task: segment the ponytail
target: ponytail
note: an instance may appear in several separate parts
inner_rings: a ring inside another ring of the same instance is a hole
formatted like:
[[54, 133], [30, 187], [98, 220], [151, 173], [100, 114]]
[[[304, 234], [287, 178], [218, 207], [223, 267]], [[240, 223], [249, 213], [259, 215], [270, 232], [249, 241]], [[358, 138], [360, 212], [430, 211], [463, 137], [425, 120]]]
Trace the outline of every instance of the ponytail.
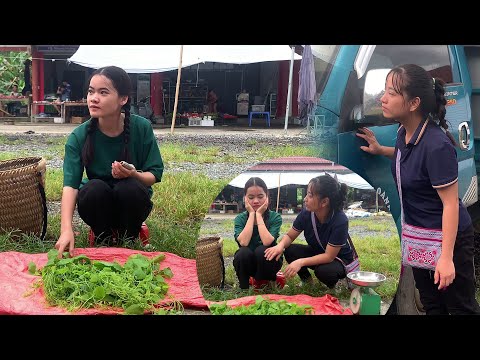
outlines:
[[130, 97], [129, 97], [127, 102], [125, 105], [121, 106], [125, 113], [124, 126], [124, 145], [123, 152], [121, 158], [128, 162], [131, 162], [130, 158], [130, 154], [128, 148], [128, 146], [130, 138]]
[[432, 119], [438, 121], [439, 126], [443, 128], [446, 134], [454, 146], [457, 145], [455, 140], [451, 133], [448, 130], [448, 125], [445, 118], [446, 112], [446, 106], [447, 102], [445, 98], [445, 91], [444, 87], [445, 83], [442, 79], [437, 78], [433, 78], [433, 89], [435, 97], [435, 104], [434, 109], [431, 113]]

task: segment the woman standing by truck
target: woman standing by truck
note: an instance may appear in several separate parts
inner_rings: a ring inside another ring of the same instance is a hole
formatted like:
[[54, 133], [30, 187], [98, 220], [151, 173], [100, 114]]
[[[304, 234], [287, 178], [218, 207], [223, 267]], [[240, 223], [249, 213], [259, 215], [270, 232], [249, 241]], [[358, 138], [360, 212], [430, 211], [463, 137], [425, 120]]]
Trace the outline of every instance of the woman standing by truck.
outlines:
[[389, 119], [394, 119], [400, 123], [395, 147], [381, 146], [377, 141], [373, 132], [367, 128], [361, 128], [357, 136], [367, 141], [368, 146], [360, 146], [363, 151], [376, 155], [384, 155], [392, 159], [392, 173], [397, 186], [401, 205], [402, 241], [402, 264], [411, 266], [422, 303], [428, 315], [441, 314], [480, 314], [480, 308], [475, 298], [475, 282], [473, 261], [474, 251], [474, 232], [471, 219], [458, 194], [458, 170], [454, 139], [447, 130], [444, 83], [441, 79], [433, 78], [420, 66], [409, 64], [393, 68], [386, 77], [385, 92], [381, 99], [383, 116]]

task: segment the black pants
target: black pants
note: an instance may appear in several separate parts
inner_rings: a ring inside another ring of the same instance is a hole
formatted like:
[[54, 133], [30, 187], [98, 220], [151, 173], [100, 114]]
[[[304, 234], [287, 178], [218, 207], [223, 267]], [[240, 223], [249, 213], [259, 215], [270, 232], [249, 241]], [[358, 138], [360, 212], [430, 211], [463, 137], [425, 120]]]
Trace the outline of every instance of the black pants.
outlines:
[[[299, 270], [298, 275], [302, 281], [306, 281], [312, 277], [308, 269], [309, 268], [314, 270], [315, 276], [329, 288], [333, 288], [338, 281], [346, 277], [345, 269], [342, 263], [339, 260], [335, 259], [331, 263], [312, 266], [307, 267], [303, 267]], [[285, 251], [284, 255], [286, 260], [289, 264], [298, 259], [310, 257], [317, 255], [311, 246], [299, 244], [291, 244]]]
[[7, 103], [7, 111], [12, 115], [16, 116], [17, 110], [17, 103], [15, 102], [9, 102], [11, 103]]
[[249, 289], [249, 279], [251, 275], [256, 280], [265, 280], [276, 281], [276, 274], [281, 268], [283, 261], [282, 257], [277, 261], [274, 259], [270, 261], [265, 259], [264, 254], [266, 247], [262, 245], [257, 247], [254, 251], [247, 247], [242, 247], [235, 253], [233, 263], [240, 285], [241, 289]]
[[95, 241], [103, 241], [112, 235], [112, 231], [116, 230], [120, 239], [129, 238], [137, 238], [139, 234], [143, 221], [145, 221], [151, 211], [153, 204], [149, 198], [148, 189], [144, 184], [137, 180], [132, 178], [121, 179], [110, 184], [102, 180], [97, 179], [93, 179], [89, 181], [80, 189], [77, 202], [79, 215], [85, 223], [91, 227], [96, 237]]
[[419, 291], [421, 301], [427, 315], [450, 314], [480, 314], [480, 308], [475, 298], [474, 252], [474, 231], [472, 226], [465, 231], [457, 233], [454, 249], [453, 260], [455, 268], [455, 278], [452, 284], [448, 286], [446, 290], [438, 290], [438, 283], [434, 285], [434, 271], [424, 269], [412, 268], [416, 286]]

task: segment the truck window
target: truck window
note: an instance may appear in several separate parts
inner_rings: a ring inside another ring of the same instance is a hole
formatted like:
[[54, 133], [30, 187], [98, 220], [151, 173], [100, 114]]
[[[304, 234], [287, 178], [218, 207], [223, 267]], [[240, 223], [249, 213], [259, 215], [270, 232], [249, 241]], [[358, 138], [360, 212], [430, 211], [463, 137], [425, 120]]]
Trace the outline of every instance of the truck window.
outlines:
[[[423, 67], [434, 77], [442, 78], [447, 83], [453, 82], [452, 67], [450, 61], [448, 45], [376, 45], [369, 62], [365, 73], [359, 80], [354, 71], [350, 76], [342, 105], [340, 117], [340, 131], [353, 131], [356, 127], [354, 122], [362, 116], [363, 96], [363, 91], [366, 74], [370, 69], [391, 68], [408, 63], [413, 63]], [[363, 126], [386, 125], [394, 123], [393, 120], [386, 119], [380, 115], [378, 117], [369, 119]]]
[[340, 46], [336, 45], [311, 45], [311, 48], [314, 59], [315, 76], [316, 84], [316, 90], [317, 94], [322, 92], [327, 80], [334, 62], [339, 50]]

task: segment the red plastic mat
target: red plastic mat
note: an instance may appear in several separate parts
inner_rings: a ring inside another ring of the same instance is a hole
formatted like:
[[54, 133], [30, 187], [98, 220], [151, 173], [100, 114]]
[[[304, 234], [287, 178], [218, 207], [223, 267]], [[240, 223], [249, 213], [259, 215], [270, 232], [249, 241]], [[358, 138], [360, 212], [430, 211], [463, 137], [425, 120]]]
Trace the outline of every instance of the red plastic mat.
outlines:
[[[28, 269], [29, 262], [33, 261], [41, 269], [48, 261], [46, 253], [36, 254], [29, 254], [17, 252], [2, 252], [0, 256], [0, 314], [25, 315], [71, 314], [116, 314], [123, 311], [122, 309], [85, 309], [72, 313], [62, 308], [49, 306], [44, 297], [42, 288], [34, 289], [31, 285], [41, 277], [29, 274]], [[166, 297], [162, 302], [168, 303], [173, 299], [181, 302], [185, 308], [194, 308], [207, 309], [207, 305], [201, 291], [197, 276], [195, 260], [183, 258], [174, 254], [164, 252], [165, 258], [160, 264], [161, 269], [168, 267], [173, 271], [173, 277], [166, 280], [170, 286]], [[157, 256], [161, 252], [144, 252], [121, 248], [75, 248], [75, 255], [85, 255], [91, 259], [111, 262], [116, 261], [123, 265], [130, 255], [138, 253], [150, 258]]]
[[[260, 296], [273, 301], [284, 300], [290, 303], [295, 303], [298, 305], [308, 305], [313, 307], [314, 311], [314, 315], [353, 315], [352, 311], [348, 308], [344, 308], [340, 303], [338, 299], [328, 294], [321, 297], [314, 297], [307, 295], [295, 295], [291, 296], [274, 294], [261, 294]], [[255, 304], [256, 296], [248, 296], [227, 301], [227, 305], [233, 307], [244, 305], [246, 306]], [[224, 302], [208, 302], [208, 304], [220, 304]]]

